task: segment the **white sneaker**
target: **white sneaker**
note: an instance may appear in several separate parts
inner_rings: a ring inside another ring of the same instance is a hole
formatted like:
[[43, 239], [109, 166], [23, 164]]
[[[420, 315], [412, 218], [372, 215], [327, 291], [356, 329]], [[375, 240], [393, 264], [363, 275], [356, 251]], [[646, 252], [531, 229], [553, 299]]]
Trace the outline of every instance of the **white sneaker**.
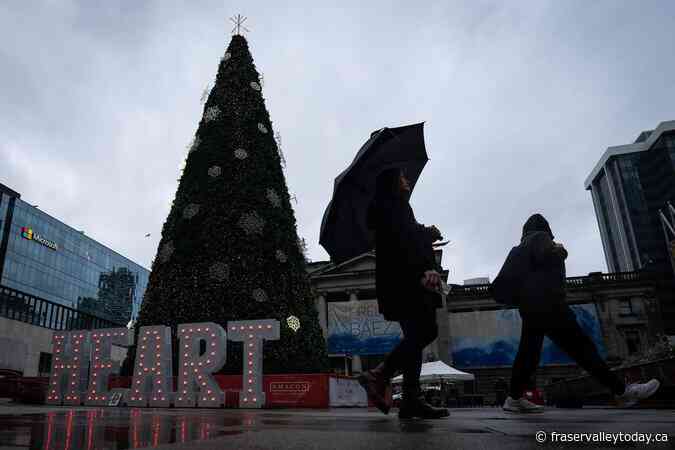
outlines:
[[635, 405], [639, 401], [647, 398], [654, 394], [660, 388], [660, 381], [653, 379], [646, 383], [634, 383], [627, 386], [626, 387], [624, 394], [615, 397], [621, 407], [630, 407]]
[[522, 396], [520, 399], [514, 399], [509, 396], [506, 400], [503, 406], [503, 410], [505, 411], [517, 413], [544, 413], [544, 407], [531, 402]]

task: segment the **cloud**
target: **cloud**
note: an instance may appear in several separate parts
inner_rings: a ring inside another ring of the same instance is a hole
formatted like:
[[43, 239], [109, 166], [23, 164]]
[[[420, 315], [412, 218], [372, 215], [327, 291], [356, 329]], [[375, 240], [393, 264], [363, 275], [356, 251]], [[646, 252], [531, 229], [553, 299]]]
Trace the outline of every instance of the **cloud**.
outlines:
[[241, 12], [249, 17], [249, 42], [258, 70], [265, 74], [264, 96], [276, 131], [282, 134], [288, 186], [297, 197], [296, 214], [300, 234], [306, 238], [312, 260], [328, 258], [317, 242], [321, 218], [332, 193], [333, 179], [349, 162], [373, 129], [425, 120], [427, 147], [431, 159], [411, 201], [419, 221], [437, 224], [454, 244], [445, 249], [444, 262], [455, 282], [475, 276], [495, 275], [509, 249], [518, 240], [523, 221], [535, 210], [544, 213], [570, 252], [567, 271], [573, 276], [606, 268], [590, 194], [583, 189], [583, 181], [607, 146], [632, 142], [639, 132], [671, 118], [675, 94], [671, 53], [673, 11], [667, 2], [620, 4], [613, 2], [436, 2], [418, 5], [405, 2], [341, 2], [339, 7], [307, 3], [154, 1], [95, 4], [74, 1], [0, 5], [0, 88], [3, 100], [0, 106], [0, 181], [21, 192], [23, 198], [147, 267], [153, 258], [186, 152], [201, 115], [200, 93], [214, 78], [219, 60], [229, 41], [229, 16]]

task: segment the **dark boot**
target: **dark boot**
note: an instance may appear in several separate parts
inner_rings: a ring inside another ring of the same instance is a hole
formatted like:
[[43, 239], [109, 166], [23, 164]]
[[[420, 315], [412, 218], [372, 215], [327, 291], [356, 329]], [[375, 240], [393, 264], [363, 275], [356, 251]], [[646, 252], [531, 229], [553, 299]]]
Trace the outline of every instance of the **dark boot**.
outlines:
[[423, 397], [415, 392], [407, 396], [404, 392], [399, 411], [399, 419], [410, 419], [414, 418], [427, 419], [439, 419], [449, 416], [449, 411], [445, 408], [440, 408], [434, 407], [426, 402]]
[[362, 387], [365, 389], [369, 399], [377, 408], [385, 414], [388, 414], [391, 407], [392, 400], [390, 379], [383, 375], [384, 364], [381, 364], [374, 369], [364, 372], [358, 376], [358, 380]]

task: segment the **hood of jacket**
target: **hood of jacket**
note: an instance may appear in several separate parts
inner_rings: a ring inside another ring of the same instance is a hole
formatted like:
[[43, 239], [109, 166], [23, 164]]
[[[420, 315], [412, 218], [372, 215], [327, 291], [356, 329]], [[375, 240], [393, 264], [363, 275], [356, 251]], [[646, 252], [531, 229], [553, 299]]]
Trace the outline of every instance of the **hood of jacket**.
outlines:
[[528, 218], [524, 225], [522, 234], [521, 241], [526, 239], [529, 236], [535, 233], [540, 232], [546, 232], [550, 237], [553, 241], [554, 237], [549, 224], [547, 220], [540, 214], [534, 214]]

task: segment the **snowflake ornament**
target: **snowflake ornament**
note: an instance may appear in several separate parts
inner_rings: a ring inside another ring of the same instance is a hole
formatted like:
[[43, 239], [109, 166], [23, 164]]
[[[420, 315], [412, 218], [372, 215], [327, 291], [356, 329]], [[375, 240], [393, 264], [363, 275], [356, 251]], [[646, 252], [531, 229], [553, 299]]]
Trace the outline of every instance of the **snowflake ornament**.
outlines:
[[259, 289], [255, 289], [252, 293], [252, 296], [255, 301], [261, 303], [265, 302], [269, 299], [266, 293], [263, 289], [257, 288]]
[[244, 231], [248, 235], [253, 235], [262, 233], [265, 222], [255, 211], [251, 211], [253, 212], [244, 213], [239, 220], [238, 224]]
[[266, 196], [267, 198], [274, 207], [280, 207], [281, 205], [281, 199], [280, 197], [275, 190], [270, 188], [271, 189], [267, 189], [267, 193]]
[[192, 142], [189, 149], [189, 153], [191, 153], [197, 150], [201, 142], [201, 139], [197, 136], [196, 135]]
[[186, 219], [191, 219], [198, 214], [200, 207], [200, 205], [196, 204], [189, 204], [183, 211], [183, 217]]
[[277, 250], [275, 256], [278, 261], [282, 263], [288, 262], [287, 261], [287, 255], [281, 250]]
[[158, 256], [158, 260], [162, 263], [164, 263], [168, 261], [172, 255], [174, 251], [174, 246], [172, 241], [167, 241], [162, 247], [159, 252]]
[[217, 106], [212, 106], [208, 108], [207, 109], [204, 114], [205, 121], [208, 122], [218, 119], [221, 113], [220, 108]]
[[217, 281], [225, 281], [229, 278], [230, 270], [229, 266], [226, 263], [218, 262], [212, 265], [209, 269], [209, 276], [213, 279]]
[[251, 88], [257, 91], [261, 91], [261, 87], [260, 84], [254, 81], [250, 83]]
[[258, 123], [258, 128], [260, 132], [264, 134], [268, 133], [268, 130], [266, 126], [262, 123]]
[[297, 332], [300, 328], [300, 322], [299, 318], [293, 315], [290, 315], [286, 320], [288, 327], [295, 332]]
[[236, 159], [242, 160], [246, 159], [248, 156], [248, 155], [247, 151], [241, 148], [234, 150], [234, 155]]
[[221, 175], [222, 171], [221, 167], [217, 166], [211, 166], [208, 171], [208, 175], [213, 178], [215, 178]]

